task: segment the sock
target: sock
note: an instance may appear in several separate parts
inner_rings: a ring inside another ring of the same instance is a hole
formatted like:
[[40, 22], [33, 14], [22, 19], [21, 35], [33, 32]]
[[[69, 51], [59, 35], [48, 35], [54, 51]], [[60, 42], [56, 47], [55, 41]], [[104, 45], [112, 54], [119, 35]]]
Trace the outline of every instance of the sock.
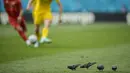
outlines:
[[27, 39], [27, 38], [24, 32], [22, 31], [17, 31], [24, 41], [28, 40]]
[[48, 36], [48, 28], [43, 28], [42, 33], [42, 37], [45, 38]]

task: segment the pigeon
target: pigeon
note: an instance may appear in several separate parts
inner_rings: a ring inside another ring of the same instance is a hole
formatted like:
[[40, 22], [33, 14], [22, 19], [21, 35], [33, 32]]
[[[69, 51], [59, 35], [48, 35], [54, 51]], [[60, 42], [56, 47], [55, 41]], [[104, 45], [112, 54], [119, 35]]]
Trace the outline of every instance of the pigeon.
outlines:
[[99, 71], [103, 71], [104, 69], [104, 65], [100, 64], [97, 66], [97, 68]]
[[87, 69], [93, 65], [97, 63], [96, 62], [92, 62], [92, 64], [90, 61], [89, 63], [85, 64], [79, 67], [82, 68], [87, 68]]
[[75, 69], [81, 65], [79, 64], [75, 64], [77, 65], [67, 66], [67, 68], [73, 70], [77, 70]]

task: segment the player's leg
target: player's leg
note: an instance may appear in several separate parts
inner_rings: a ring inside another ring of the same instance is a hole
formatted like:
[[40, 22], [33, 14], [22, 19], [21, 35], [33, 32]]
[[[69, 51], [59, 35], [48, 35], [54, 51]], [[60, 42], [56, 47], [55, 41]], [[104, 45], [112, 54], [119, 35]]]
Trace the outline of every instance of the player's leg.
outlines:
[[[19, 34], [22, 38], [22, 36], [26, 36], [24, 37], [27, 38], [26, 34], [27, 28], [26, 27], [25, 20], [23, 18], [20, 24], [20, 28], [21, 26], [22, 31], [19, 31]], [[31, 43], [28, 39], [25, 40], [27, 44], [28, 45], [32, 44]]]
[[39, 29], [40, 31], [40, 25], [39, 24], [35, 24], [35, 36], [36, 34], [38, 41], [40, 38], [40, 34]]
[[[36, 35], [38, 40], [40, 39], [40, 34], [39, 29], [40, 31], [40, 25], [42, 21], [42, 18], [39, 13], [33, 13], [34, 22], [35, 26], [35, 35]], [[38, 41], [34, 44], [34, 47], [38, 47], [39, 45]]]
[[43, 42], [47, 43], [51, 43], [51, 40], [46, 37], [48, 37], [49, 29], [50, 24], [51, 26], [52, 20], [52, 16], [51, 12], [49, 12], [45, 14], [44, 17], [44, 28], [42, 30], [42, 37], [40, 41], [40, 43], [45, 43]]
[[24, 32], [20, 25], [21, 24], [18, 24], [16, 19], [9, 19], [10, 23], [16, 30], [24, 41], [25, 41], [27, 45], [30, 45], [31, 43], [27, 38], [27, 37]]
[[35, 25], [35, 35], [36, 35], [38, 40], [37, 40], [37, 42], [34, 43], [34, 47], [39, 47], [39, 42], [38, 41], [40, 39], [40, 34], [39, 29], [40, 31], [40, 25], [36, 24]]
[[28, 31], [27, 30], [26, 26], [25, 21], [23, 18], [20, 24], [21, 27], [24, 32]]
[[39, 41], [40, 37], [40, 33], [39, 31], [40, 29], [40, 25], [42, 21], [42, 18], [40, 14], [38, 13], [34, 13], [33, 15], [35, 27], [35, 34], [37, 37]]

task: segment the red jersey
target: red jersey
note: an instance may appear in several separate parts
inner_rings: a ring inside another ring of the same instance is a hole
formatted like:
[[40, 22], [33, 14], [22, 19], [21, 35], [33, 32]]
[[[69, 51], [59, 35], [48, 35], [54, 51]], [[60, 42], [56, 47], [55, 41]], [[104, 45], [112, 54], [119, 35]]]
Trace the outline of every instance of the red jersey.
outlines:
[[22, 7], [20, 0], [4, 0], [4, 6], [7, 13], [9, 17], [16, 18], [19, 16], [20, 12], [20, 11]]

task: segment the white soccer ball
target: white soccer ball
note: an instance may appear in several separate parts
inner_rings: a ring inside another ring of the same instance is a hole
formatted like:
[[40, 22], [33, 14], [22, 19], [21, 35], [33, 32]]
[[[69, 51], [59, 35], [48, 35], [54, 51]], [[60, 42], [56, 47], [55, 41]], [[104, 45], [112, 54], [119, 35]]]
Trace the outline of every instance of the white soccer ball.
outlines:
[[33, 44], [37, 42], [37, 36], [33, 34], [28, 37], [29, 41]]

